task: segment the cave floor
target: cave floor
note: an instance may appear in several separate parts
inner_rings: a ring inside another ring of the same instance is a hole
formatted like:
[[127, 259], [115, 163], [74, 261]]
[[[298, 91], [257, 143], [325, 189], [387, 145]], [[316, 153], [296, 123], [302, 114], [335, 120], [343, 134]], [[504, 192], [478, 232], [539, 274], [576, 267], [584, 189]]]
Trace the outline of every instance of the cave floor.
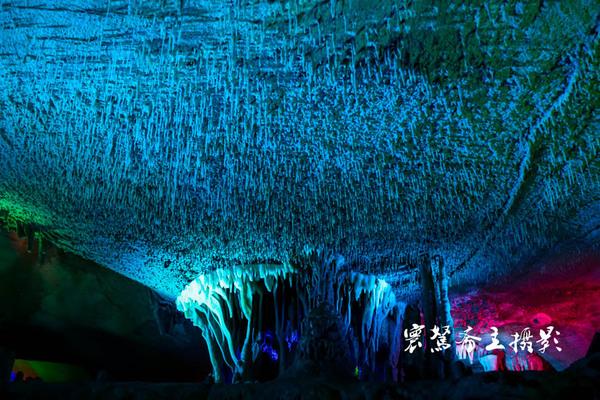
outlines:
[[8, 399], [136, 399], [280, 399], [284, 400], [301, 399], [412, 399], [600, 399], [600, 353], [591, 357], [581, 360], [565, 371], [492, 372], [469, 375], [456, 379], [436, 380], [425, 380], [396, 385], [380, 383], [327, 379], [316, 377], [308, 379], [281, 378], [270, 382], [237, 384], [233, 385], [200, 383], [153, 383], [131, 382], [125, 383], [99, 382], [72, 384], [48, 384], [40, 382], [30, 382], [14, 383], [9, 386]]

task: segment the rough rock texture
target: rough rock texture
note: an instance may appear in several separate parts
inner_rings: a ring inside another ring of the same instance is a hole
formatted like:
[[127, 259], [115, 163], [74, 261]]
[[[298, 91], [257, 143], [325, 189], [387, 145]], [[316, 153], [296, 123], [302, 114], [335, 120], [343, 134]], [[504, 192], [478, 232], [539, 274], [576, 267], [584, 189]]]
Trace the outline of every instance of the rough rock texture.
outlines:
[[321, 368], [325, 368], [332, 372], [343, 374], [352, 375], [353, 369], [352, 361], [349, 356], [350, 350], [343, 336], [343, 324], [340, 317], [330, 305], [324, 303], [310, 312], [304, 320], [305, 328], [303, 331], [303, 336], [299, 344], [299, 360], [308, 360], [321, 364]]
[[[549, 257], [540, 261], [540, 265], [533, 268], [534, 272], [518, 275], [506, 276], [502, 281], [478, 288], [467, 288], [453, 295], [452, 310], [457, 336], [469, 326], [473, 328], [473, 334], [482, 338], [475, 350], [474, 366], [478, 366], [481, 357], [491, 353], [498, 354], [506, 370], [537, 370], [550, 368], [562, 370], [586, 355], [594, 337], [600, 329], [600, 254], [577, 256], [571, 255], [561, 257]], [[510, 345], [514, 340], [513, 335], [528, 327], [533, 335], [533, 355], [520, 349], [516, 354]], [[534, 342], [540, 339], [539, 330], [546, 330], [549, 325], [561, 334], [552, 336], [559, 340], [557, 345], [551, 339], [548, 348], [540, 352], [541, 345]], [[491, 327], [496, 327], [499, 333], [498, 340], [505, 347], [505, 351], [486, 351], [484, 347], [491, 343]]]
[[389, 275], [386, 280], [408, 292], [416, 285], [416, 272], [407, 266], [411, 255], [424, 251], [442, 255], [453, 278], [474, 280], [508, 270], [534, 251], [566, 239], [596, 239], [599, 219], [598, 29], [600, 4], [595, 0], [474, 2], [378, 1], [213, 1], [199, 0], [123, 1], [15, 0], [0, 3], [0, 208], [9, 212], [8, 220], [29, 223], [35, 234], [118, 271], [174, 298], [197, 274], [214, 267], [274, 260], [286, 262], [302, 256], [305, 249], [326, 248], [344, 255], [360, 269]]

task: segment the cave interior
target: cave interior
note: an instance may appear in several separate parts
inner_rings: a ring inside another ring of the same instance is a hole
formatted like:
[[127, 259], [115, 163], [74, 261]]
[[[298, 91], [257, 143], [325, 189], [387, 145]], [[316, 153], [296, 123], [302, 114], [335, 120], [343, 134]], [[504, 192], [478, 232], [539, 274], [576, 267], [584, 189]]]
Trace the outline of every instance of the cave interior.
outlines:
[[600, 2], [593, 0], [536, 1], [309, 0], [0, 0], [0, 381], [0, 398], [194, 399], [567, 398], [580, 391], [581, 398], [600, 399], [600, 33]]

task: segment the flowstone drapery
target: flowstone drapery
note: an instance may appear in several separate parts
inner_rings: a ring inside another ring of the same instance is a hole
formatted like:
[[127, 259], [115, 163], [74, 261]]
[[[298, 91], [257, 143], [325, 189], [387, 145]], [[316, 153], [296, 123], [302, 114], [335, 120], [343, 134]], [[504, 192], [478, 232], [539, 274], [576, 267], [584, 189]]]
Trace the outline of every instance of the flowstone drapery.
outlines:
[[[224, 380], [221, 370], [224, 366], [231, 376], [242, 375], [250, 361], [251, 344], [256, 344], [263, 325], [262, 316], [263, 295], [275, 292], [278, 284], [283, 278], [290, 277], [291, 269], [289, 265], [278, 265], [260, 264], [252, 266], [238, 267], [227, 270], [222, 269], [200, 276], [189, 284], [177, 299], [177, 307], [197, 326], [202, 330], [213, 368], [213, 376], [216, 381]], [[256, 319], [252, 309], [257, 306], [259, 315]], [[259, 299], [257, 305], [254, 301], [255, 295]], [[255, 351], [252, 358], [256, 358]]]
[[217, 270], [199, 277], [189, 284], [177, 299], [177, 307], [201, 329], [209, 351], [215, 381], [222, 381], [261, 377], [256, 367], [262, 354], [267, 354], [280, 374], [294, 362], [298, 341], [304, 334], [302, 320], [312, 311], [324, 305], [334, 310], [339, 317], [341, 347], [349, 350], [347, 357], [355, 363], [354, 368], [358, 375], [396, 379], [401, 346], [401, 328], [404, 303], [398, 301], [390, 285], [381, 279], [345, 269], [342, 257], [318, 257], [312, 259], [307, 263], [240, 266]]

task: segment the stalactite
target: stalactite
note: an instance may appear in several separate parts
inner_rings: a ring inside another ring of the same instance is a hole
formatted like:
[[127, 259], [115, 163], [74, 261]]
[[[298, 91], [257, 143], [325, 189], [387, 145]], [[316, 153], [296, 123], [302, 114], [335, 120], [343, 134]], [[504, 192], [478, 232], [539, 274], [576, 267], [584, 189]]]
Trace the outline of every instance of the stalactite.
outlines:
[[[277, 288], [277, 279], [291, 272], [290, 266], [280, 265], [270, 266], [259, 264], [246, 269], [217, 270], [210, 274], [201, 276], [190, 284], [177, 300], [177, 307], [190, 319], [203, 330], [203, 336], [212, 338], [209, 345], [213, 353], [211, 360], [215, 371], [221, 369], [221, 361], [227, 365], [233, 378], [242, 377], [250, 364], [250, 354], [253, 320], [253, 303], [255, 290], [259, 293], [259, 301], [261, 307], [264, 294], [259, 286], [254, 286], [255, 281], [264, 281], [266, 292], [275, 292]], [[242, 319], [246, 326], [245, 334], [241, 343], [235, 343], [232, 327], [237, 321], [238, 317]], [[213, 341], [218, 345], [219, 356], [212, 347]], [[239, 304], [239, 313], [234, 311], [235, 304]], [[240, 354], [235, 354], [238, 344], [241, 349]], [[262, 317], [260, 313], [258, 319], [262, 325]], [[219, 374], [218, 380], [223, 379]]]
[[[210, 337], [209, 343], [214, 371], [226, 365], [234, 379], [244, 378], [257, 354], [250, 356], [252, 345], [264, 335], [264, 329], [272, 329], [273, 342], [277, 344], [277, 360], [281, 374], [289, 365], [288, 356], [291, 350], [286, 341], [289, 334], [296, 330], [302, 335], [299, 324], [302, 317], [324, 304], [329, 304], [340, 317], [343, 339], [354, 346], [357, 365], [365, 371], [392, 369], [397, 373], [399, 354], [399, 342], [398, 338], [404, 307], [397, 299], [390, 285], [376, 277], [350, 271], [345, 268], [343, 259], [338, 257], [312, 256], [309, 265], [316, 263], [318, 267], [301, 266], [296, 268], [282, 265], [274, 266], [261, 265], [217, 271], [199, 277], [184, 290], [177, 300], [177, 307], [202, 330], [205, 337]], [[268, 312], [274, 316], [273, 325], [263, 319], [263, 299], [267, 294], [272, 298], [273, 310]], [[378, 365], [377, 355], [383, 346], [391, 350], [384, 365]], [[245, 327], [244, 335], [235, 333]], [[236, 354], [238, 346], [242, 351]]]

